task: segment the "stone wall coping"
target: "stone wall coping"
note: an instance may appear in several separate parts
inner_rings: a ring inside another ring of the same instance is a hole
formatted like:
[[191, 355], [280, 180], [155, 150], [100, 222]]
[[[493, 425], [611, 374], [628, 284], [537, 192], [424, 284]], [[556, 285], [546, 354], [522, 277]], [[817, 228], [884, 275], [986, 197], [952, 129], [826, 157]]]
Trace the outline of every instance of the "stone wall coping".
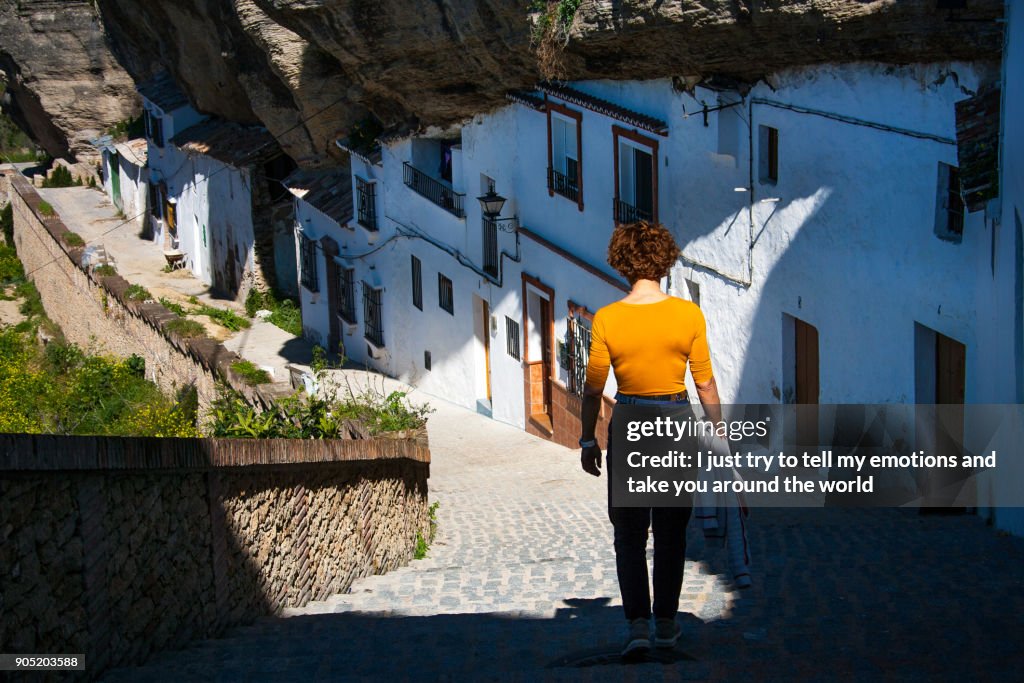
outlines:
[[430, 451], [423, 441], [407, 434], [397, 433], [368, 439], [336, 439], [332, 440], [129, 437], [25, 434], [0, 434], [0, 473], [23, 471], [200, 470], [268, 466], [277, 468], [334, 463], [406, 460], [430, 464]]

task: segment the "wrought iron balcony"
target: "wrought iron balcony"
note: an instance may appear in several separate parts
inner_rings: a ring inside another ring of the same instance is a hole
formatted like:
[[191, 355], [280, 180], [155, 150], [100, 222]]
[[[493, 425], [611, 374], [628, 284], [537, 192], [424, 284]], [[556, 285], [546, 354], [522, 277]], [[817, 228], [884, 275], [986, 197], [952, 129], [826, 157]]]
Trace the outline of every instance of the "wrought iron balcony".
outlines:
[[418, 170], [408, 162], [404, 162], [404, 181], [406, 185], [416, 192], [459, 218], [464, 218], [465, 214], [463, 202], [465, 195], [456, 192], [450, 187]]
[[624, 224], [636, 222], [642, 220], [650, 221], [652, 218], [652, 213], [634, 206], [626, 202], [616, 198], [614, 202], [615, 210], [615, 220], [619, 223], [624, 223]]
[[577, 179], [566, 175], [552, 168], [549, 168], [549, 186], [554, 192], [563, 196], [573, 201], [578, 201], [579, 193], [579, 188]]
[[496, 222], [485, 217], [482, 222], [483, 226], [483, 270], [488, 274], [496, 278], [498, 277], [498, 264], [499, 260], [498, 239], [498, 226]]
[[375, 185], [364, 180], [356, 176], [357, 206], [357, 220], [360, 225], [370, 231], [378, 231], [375, 197]]

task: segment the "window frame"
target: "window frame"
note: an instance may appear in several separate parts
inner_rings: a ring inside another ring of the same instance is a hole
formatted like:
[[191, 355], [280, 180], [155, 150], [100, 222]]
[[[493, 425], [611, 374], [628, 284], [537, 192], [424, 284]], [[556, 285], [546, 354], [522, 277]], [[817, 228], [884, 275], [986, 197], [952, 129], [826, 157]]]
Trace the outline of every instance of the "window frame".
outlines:
[[623, 222], [619, 220], [618, 206], [622, 199], [620, 195], [620, 148], [623, 140], [629, 141], [627, 146], [637, 148], [646, 148], [651, 154], [652, 173], [651, 222], [658, 222], [659, 208], [659, 140], [642, 134], [635, 130], [613, 125], [614, 185], [613, 219], [617, 224]]
[[776, 185], [779, 180], [779, 128], [759, 123], [758, 135], [759, 139], [758, 161], [759, 183], [766, 185]]
[[962, 194], [962, 183], [960, 179], [960, 168], [953, 164], [939, 161], [937, 168], [935, 232], [936, 236], [948, 242], [958, 243], [962, 242], [967, 207]]
[[[570, 393], [578, 397], [583, 397], [586, 381], [586, 369], [589, 358], [589, 342], [594, 314], [585, 307], [569, 299], [566, 331], [567, 341], [567, 353], [568, 365], [566, 369], [568, 382], [567, 388]], [[583, 349], [576, 348], [577, 335], [573, 334], [574, 325], [583, 325], [586, 330], [587, 343]], [[577, 366], [576, 359], [581, 358], [582, 367]]]
[[357, 325], [355, 303], [355, 269], [351, 267], [347, 267], [339, 264], [336, 270], [337, 276], [338, 298], [338, 310], [335, 312], [342, 321], [350, 325]]
[[364, 311], [364, 340], [380, 348], [384, 348], [383, 309], [383, 288], [374, 287], [363, 279], [362, 283]]
[[506, 354], [520, 363], [522, 360], [522, 336], [520, 323], [506, 314], [505, 319], [506, 323], [505, 327], [506, 337]]
[[411, 254], [410, 268], [411, 268], [412, 303], [418, 310], [423, 311], [422, 283], [422, 262], [415, 254]]
[[319, 293], [319, 285], [318, 270], [316, 262], [316, 241], [301, 231], [299, 232], [300, 242], [300, 285], [312, 293]]
[[554, 113], [568, 121], [574, 122], [576, 130], [577, 195], [575, 199], [579, 211], [584, 211], [583, 156], [582, 131], [583, 113], [546, 99], [548, 169], [547, 170], [547, 183], [549, 196], [553, 197], [557, 194], [573, 202], [573, 198], [561, 192], [556, 192], [553, 173], [555, 169], [553, 131], [552, 117]]
[[[454, 284], [452, 280], [439, 271], [438, 276], [438, 303], [440, 308], [454, 317]], [[446, 305], [445, 289], [447, 288], [447, 307]]]

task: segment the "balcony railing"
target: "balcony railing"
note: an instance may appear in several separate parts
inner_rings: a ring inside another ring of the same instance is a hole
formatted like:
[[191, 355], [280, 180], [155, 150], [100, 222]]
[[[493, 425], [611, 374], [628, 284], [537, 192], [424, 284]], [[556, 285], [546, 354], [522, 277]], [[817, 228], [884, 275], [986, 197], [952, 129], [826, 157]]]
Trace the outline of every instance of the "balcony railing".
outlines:
[[498, 248], [498, 227], [496, 222], [485, 217], [483, 220], [483, 270], [488, 274], [496, 278], [498, 274], [499, 251]]
[[576, 178], [572, 178], [554, 169], [549, 169], [549, 186], [554, 192], [563, 196], [573, 201], [578, 201], [579, 193], [578, 182]]
[[356, 180], [357, 202], [357, 220], [360, 225], [370, 231], [378, 231], [376, 211], [375, 194], [375, 185], [357, 177]]
[[619, 223], [632, 223], [641, 220], [651, 221], [652, 217], [652, 213], [634, 206], [617, 198], [614, 203], [615, 209], [615, 220]]
[[416, 192], [459, 218], [465, 218], [463, 203], [465, 195], [456, 192], [448, 186], [417, 169], [407, 162], [404, 162], [404, 181], [406, 185]]

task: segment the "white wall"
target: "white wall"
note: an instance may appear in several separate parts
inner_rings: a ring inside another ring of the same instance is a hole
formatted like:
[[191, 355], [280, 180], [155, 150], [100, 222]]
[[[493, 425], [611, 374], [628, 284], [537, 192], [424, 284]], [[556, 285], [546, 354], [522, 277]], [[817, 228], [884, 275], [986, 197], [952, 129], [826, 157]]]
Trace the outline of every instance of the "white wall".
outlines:
[[231, 293], [241, 291], [253, 275], [253, 234], [251, 182], [247, 171], [238, 169], [203, 155], [189, 156], [169, 143], [163, 153], [164, 167], [174, 175], [164, 175], [169, 197], [176, 199], [178, 248], [186, 254], [186, 266], [205, 284], [224, 288]]
[[[990, 269], [990, 251], [979, 265], [978, 316], [986, 321], [991, 333], [979, 335], [982, 345], [980, 373], [986, 383], [985, 402], [1024, 404], [1024, 329], [1022, 320], [1024, 295], [1024, 258], [1024, 132], [1019, 124], [1024, 118], [1024, 5], [1009, 0], [1006, 4], [1007, 30], [1003, 59], [1002, 88], [1003, 104], [1001, 114], [1002, 134], [999, 221], [995, 231], [995, 270]], [[997, 469], [982, 476], [978, 484], [981, 504], [996, 505], [1014, 496], [1024, 478], [1024, 460], [1019, 455], [1020, 444], [1024, 441], [1024, 423], [1006, 424], [990, 445], [1003, 455]], [[1020, 508], [995, 508], [987, 511], [996, 526], [1019, 535], [1024, 535], [1024, 511]]]

